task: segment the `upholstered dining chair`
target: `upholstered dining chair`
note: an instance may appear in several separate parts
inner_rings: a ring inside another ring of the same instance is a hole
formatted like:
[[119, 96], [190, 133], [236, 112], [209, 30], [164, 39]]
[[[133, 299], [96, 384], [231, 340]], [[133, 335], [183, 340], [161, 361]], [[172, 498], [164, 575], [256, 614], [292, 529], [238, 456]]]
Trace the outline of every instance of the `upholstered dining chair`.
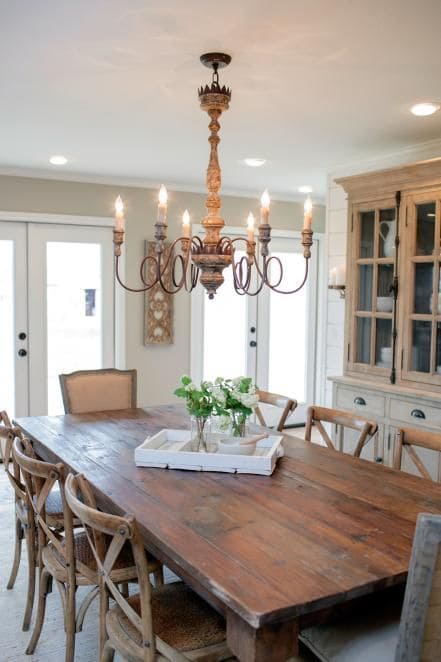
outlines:
[[64, 408], [66, 414], [75, 414], [99, 411], [133, 408], [137, 406], [137, 370], [97, 369], [99, 370], [83, 370], [59, 375]]
[[418, 517], [404, 599], [404, 603], [381, 603], [377, 601], [375, 610], [356, 610], [349, 616], [344, 616], [325, 624], [305, 629], [300, 634], [300, 640], [323, 662], [347, 662], [351, 660], [362, 662], [434, 662], [441, 659], [441, 630], [440, 626], [441, 614], [441, 515], [421, 514]]
[[[213, 661], [229, 659], [232, 655], [225, 643], [225, 619], [206, 603], [182, 582], [175, 582], [154, 588], [150, 584], [145, 550], [136, 520], [127, 514], [123, 517], [99, 511], [89, 502], [90, 489], [84, 475], [68, 475], [66, 482], [66, 499], [72, 511], [82, 522], [88, 536], [101, 580], [100, 635], [102, 662], [111, 662], [116, 650], [125, 660], [148, 662], [156, 660], [175, 662], [201, 659]], [[130, 545], [137, 569], [139, 592], [127, 598], [121, 592], [112, 576], [115, 560], [126, 544]], [[109, 608], [109, 598], [113, 598], [115, 605]], [[108, 538], [107, 546], [102, 539], [106, 534]]]
[[[39, 588], [37, 614], [32, 636], [25, 654], [33, 654], [40, 637], [44, 621], [47, 594], [51, 589], [54, 579], [62, 597], [66, 635], [66, 645], [65, 662], [74, 661], [75, 635], [81, 629], [86, 612], [98, 593], [99, 578], [97, 565], [88, 541], [86, 532], [82, 530], [74, 530], [74, 519], [64, 497], [64, 489], [66, 470], [62, 463], [54, 464], [38, 459], [29, 440], [25, 438], [15, 438], [13, 446], [14, 458], [20, 467], [27, 495], [38, 530], [38, 554]], [[127, 582], [136, 580], [137, 572], [130, 548], [125, 546], [115, 558], [111, 575], [113, 581], [126, 585]], [[51, 509], [50, 499], [55, 486], [58, 486], [62, 504], [62, 529], [54, 525], [48, 515]], [[158, 562], [149, 559], [146, 563], [146, 571], [155, 573], [162, 582], [162, 567]], [[76, 593], [78, 586], [90, 586], [90, 590], [84, 598], [77, 612], [76, 607]]]
[[[257, 395], [260, 403], [269, 405], [273, 408], [282, 409], [281, 415], [276, 426], [277, 431], [282, 431], [289, 416], [297, 407], [297, 401], [282, 395], [271, 393], [266, 391], [258, 390]], [[258, 404], [255, 409], [255, 413], [260, 424], [266, 427], [268, 427], [262, 412], [261, 408]]]
[[28, 574], [27, 583], [27, 593], [22, 628], [25, 632], [29, 629], [33, 608], [35, 592], [35, 584], [37, 560], [35, 524], [24, 485], [21, 478], [19, 466], [13, 458], [12, 447], [15, 437], [20, 436], [20, 431], [13, 427], [7, 414], [3, 410], [0, 414], [0, 437], [2, 441], [2, 455], [5, 471], [14, 493], [14, 533], [15, 537], [14, 550], [14, 557], [10, 575], [6, 586], [8, 590], [13, 589], [21, 562], [22, 546], [23, 539], [25, 540], [27, 553], [27, 570]]
[[305, 441], [311, 442], [312, 426], [315, 425], [327, 447], [333, 450], [337, 450], [331, 438], [322, 423], [329, 423], [339, 427], [341, 433], [347, 428], [358, 431], [359, 435], [355, 441], [355, 447], [353, 453], [353, 457], [359, 457], [363, 449], [369, 441], [377, 433], [378, 427], [376, 422], [359, 416], [353, 413], [314, 405], [308, 408], [305, 432]]
[[401, 470], [405, 454], [409, 458], [414, 466], [422, 477], [433, 480], [433, 478], [427, 469], [422, 460], [415, 450], [415, 448], [419, 448], [441, 453], [441, 434], [424, 431], [411, 428], [401, 428], [396, 431], [393, 466], [396, 469]]

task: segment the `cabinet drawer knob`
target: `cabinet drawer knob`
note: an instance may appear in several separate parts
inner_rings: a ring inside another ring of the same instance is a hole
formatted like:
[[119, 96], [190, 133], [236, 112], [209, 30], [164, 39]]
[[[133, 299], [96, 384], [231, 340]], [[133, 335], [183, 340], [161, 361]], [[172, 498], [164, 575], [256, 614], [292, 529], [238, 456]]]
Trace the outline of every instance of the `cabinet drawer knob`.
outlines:
[[420, 419], [425, 419], [426, 417], [423, 411], [419, 409], [413, 409], [411, 412], [411, 416]]
[[360, 397], [355, 397], [353, 402], [357, 405], [366, 405], [366, 402], [364, 398]]

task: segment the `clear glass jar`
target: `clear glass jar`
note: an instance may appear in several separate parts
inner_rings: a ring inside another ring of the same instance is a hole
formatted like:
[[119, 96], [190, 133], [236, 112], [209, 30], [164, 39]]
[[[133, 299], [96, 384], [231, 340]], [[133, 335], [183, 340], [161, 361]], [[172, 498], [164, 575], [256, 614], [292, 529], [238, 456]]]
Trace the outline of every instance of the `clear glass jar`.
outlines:
[[191, 430], [192, 450], [196, 452], [208, 452], [208, 436], [210, 433], [211, 425], [211, 421], [210, 417], [203, 417], [191, 416]]

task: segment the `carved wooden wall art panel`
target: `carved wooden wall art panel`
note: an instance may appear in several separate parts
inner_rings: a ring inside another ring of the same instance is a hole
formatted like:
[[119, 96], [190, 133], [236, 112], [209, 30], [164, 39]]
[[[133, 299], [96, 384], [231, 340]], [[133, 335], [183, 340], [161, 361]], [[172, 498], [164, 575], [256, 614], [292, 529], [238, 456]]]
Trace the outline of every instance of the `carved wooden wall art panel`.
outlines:
[[[158, 283], [145, 293], [144, 334], [144, 344], [173, 344], [174, 340], [173, 317], [173, 296], [164, 291]], [[155, 264], [153, 260], [147, 260], [146, 269], [146, 280], [150, 282], [155, 278]], [[154, 241], [146, 241], [146, 251], [145, 255], [156, 257]], [[168, 288], [172, 286], [170, 270], [168, 269], [164, 279]]]

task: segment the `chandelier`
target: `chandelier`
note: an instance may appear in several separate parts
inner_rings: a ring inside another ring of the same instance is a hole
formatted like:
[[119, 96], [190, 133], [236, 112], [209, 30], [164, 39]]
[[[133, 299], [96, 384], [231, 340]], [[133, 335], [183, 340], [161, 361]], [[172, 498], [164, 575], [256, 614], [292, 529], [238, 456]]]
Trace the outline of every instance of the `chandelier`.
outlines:
[[300, 290], [306, 284], [312, 241], [312, 204], [309, 196], [304, 203], [304, 224], [301, 234], [305, 264], [304, 273], [299, 283], [286, 289], [281, 260], [276, 256], [270, 256], [271, 227], [269, 223], [270, 199], [267, 190], [262, 194], [260, 223], [257, 228], [257, 244], [255, 234], [255, 222], [252, 213], [248, 216], [246, 237], [231, 237], [221, 234], [225, 224], [220, 214], [221, 204], [219, 193], [221, 182], [221, 172], [218, 157], [219, 132], [220, 128], [219, 119], [223, 111], [228, 110], [232, 91], [219, 83], [219, 69], [227, 66], [232, 59], [229, 55], [221, 53], [209, 53], [201, 56], [200, 61], [212, 70], [212, 82], [198, 90], [201, 109], [207, 112], [210, 118], [209, 129], [210, 153], [206, 179], [208, 193], [206, 201], [207, 214], [201, 222], [205, 232], [203, 237], [191, 236], [190, 218], [187, 209], [182, 216], [182, 236], [167, 244], [167, 192], [164, 186], [160, 188], [157, 220], [154, 226], [155, 254], [145, 256], [140, 263], [140, 287], [133, 288], [123, 284], [119, 271], [119, 260], [124, 239], [124, 208], [120, 196], [115, 203], [114, 247], [116, 279], [124, 289], [133, 292], [144, 292], [158, 285], [167, 293], [174, 294], [183, 289], [191, 292], [200, 281], [211, 300], [224, 281], [223, 271], [227, 268], [232, 268], [234, 290], [239, 294], [257, 295], [265, 286], [278, 293], [291, 294]]

